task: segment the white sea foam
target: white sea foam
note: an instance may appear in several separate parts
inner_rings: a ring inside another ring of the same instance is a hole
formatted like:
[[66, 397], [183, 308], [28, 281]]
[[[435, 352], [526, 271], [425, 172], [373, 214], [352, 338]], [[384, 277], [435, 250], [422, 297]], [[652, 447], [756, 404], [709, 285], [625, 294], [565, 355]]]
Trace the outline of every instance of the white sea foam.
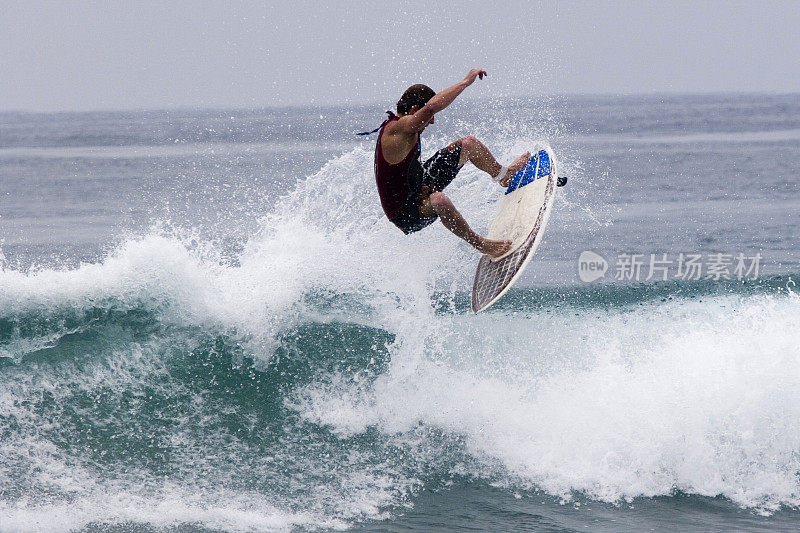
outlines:
[[798, 297], [725, 297], [655, 304], [616, 311], [583, 310], [554, 313], [533, 312], [523, 317], [502, 313], [471, 317], [441, 318], [434, 327], [441, 341], [426, 350], [413, 371], [389, 369], [370, 390], [357, 393], [325, 386], [309, 386], [296, 406], [304, 416], [344, 434], [358, 433], [373, 425], [390, 435], [401, 435], [424, 423], [464, 437], [474, 456], [501, 462], [509, 474], [558, 496], [578, 491], [607, 502], [642, 496], [668, 495], [674, 490], [709, 496], [723, 495], [743, 506], [767, 510], [800, 505], [800, 486], [796, 474], [800, 469], [800, 430], [795, 422], [800, 418], [800, 305]]
[[5, 532], [38, 532], [45, 531], [55, 533], [75, 531], [94, 523], [122, 525], [132, 523], [146, 523], [152, 526], [166, 529], [188, 524], [201, 524], [207, 528], [226, 531], [290, 531], [299, 527], [345, 529], [346, 522], [309, 513], [284, 511], [277, 508], [261, 495], [236, 492], [220, 492], [212, 496], [206, 492], [195, 494], [179, 487], [169, 486], [147, 497], [116, 487], [105, 487], [101, 490], [86, 491], [73, 502], [45, 503], [37, 501], [18, 501], [13, 504], [0, 500], [0, 515], [3, 519], [1, 529]]

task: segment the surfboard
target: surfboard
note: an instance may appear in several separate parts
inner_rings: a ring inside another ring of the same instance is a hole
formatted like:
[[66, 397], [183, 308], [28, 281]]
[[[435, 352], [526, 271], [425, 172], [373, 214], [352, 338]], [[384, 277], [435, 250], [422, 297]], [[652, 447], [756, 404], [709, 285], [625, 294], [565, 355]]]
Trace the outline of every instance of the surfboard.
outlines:
[[511, 287], [522, 273], [541, 242], [548, 221], [551, 213], [557, 184], [557, 165], [552, 149], [548, 146], [532, 155], [524, 167], [514, 175], [500, 203], [487, 237], [493, 239], [513, 241], [510, 249], [502, 256], [495, 258], [483, 254], [478, 264], [474, 280], [472, 294], [472, 311], [477, 313], [487, 308], [500, 299]]

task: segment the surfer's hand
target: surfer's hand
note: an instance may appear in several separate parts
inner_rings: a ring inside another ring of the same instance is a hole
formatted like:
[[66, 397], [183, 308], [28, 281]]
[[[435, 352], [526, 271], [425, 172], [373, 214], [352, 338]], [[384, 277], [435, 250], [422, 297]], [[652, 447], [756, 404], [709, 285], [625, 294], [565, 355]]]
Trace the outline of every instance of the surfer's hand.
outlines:
[[471, 69], [467, 75], [464, 80], [468, 86], [472, 84], [476, 78], [484, 79], [482, 78], [487, 75], [486, 71], [481, 69]]

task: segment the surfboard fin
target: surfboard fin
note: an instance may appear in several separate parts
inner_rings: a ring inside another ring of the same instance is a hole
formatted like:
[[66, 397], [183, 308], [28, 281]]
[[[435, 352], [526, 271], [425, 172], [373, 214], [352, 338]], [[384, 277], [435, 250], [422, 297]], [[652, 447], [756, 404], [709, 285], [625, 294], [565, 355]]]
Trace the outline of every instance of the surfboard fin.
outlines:
[[566, 177], [558, 177], [557, 180], [557, 185], [558, 187], [562, 187], [566, 185], [568, 178]]

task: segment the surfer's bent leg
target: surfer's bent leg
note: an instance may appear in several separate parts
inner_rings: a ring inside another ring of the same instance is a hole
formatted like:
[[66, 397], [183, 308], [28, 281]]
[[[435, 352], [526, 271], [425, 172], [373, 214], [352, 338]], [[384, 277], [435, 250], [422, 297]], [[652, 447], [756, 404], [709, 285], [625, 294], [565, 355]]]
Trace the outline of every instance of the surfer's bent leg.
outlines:
[[459, 162], [459, 167], [463, 166], [467, 161], [471, 162], [478, 168], [494, 177], [499, 173], [502, 165], [497, 161], [487, 147], [479, 140], [473, 136], [467, 136], [459, 139], [448, 146], [448, 150], [452, 150], [456, 146], [461, 146], [461, 152]]
[[[498, 176], [502, 170], [502, 166], [494, 157], [487, 147], [479, 140], [473, 136], [466, 136], [448, 145], [447, 149], [452, 151], [457, 146], [461, 147], [461, 152], [459, 160], [459, 168], [468, 161], [494, 178]], [[525, 164], [530, 156], [530, 151], [519, 157], [513, 162], [509, 166], [504, 178], [499, 181], [501, 186], [507, 187], [511, 179]]]
[[474, 232], [446, 195], [440, 192], [433, 192], [420, 210], [427, 216], [433, 215], [430, 210], [434, 211], [439, 217], [446, 228], [481, 252], [493, 256], [499, 256], [506, 252], [511, 245], [511, 241], [500, 241], [487, 239]]

